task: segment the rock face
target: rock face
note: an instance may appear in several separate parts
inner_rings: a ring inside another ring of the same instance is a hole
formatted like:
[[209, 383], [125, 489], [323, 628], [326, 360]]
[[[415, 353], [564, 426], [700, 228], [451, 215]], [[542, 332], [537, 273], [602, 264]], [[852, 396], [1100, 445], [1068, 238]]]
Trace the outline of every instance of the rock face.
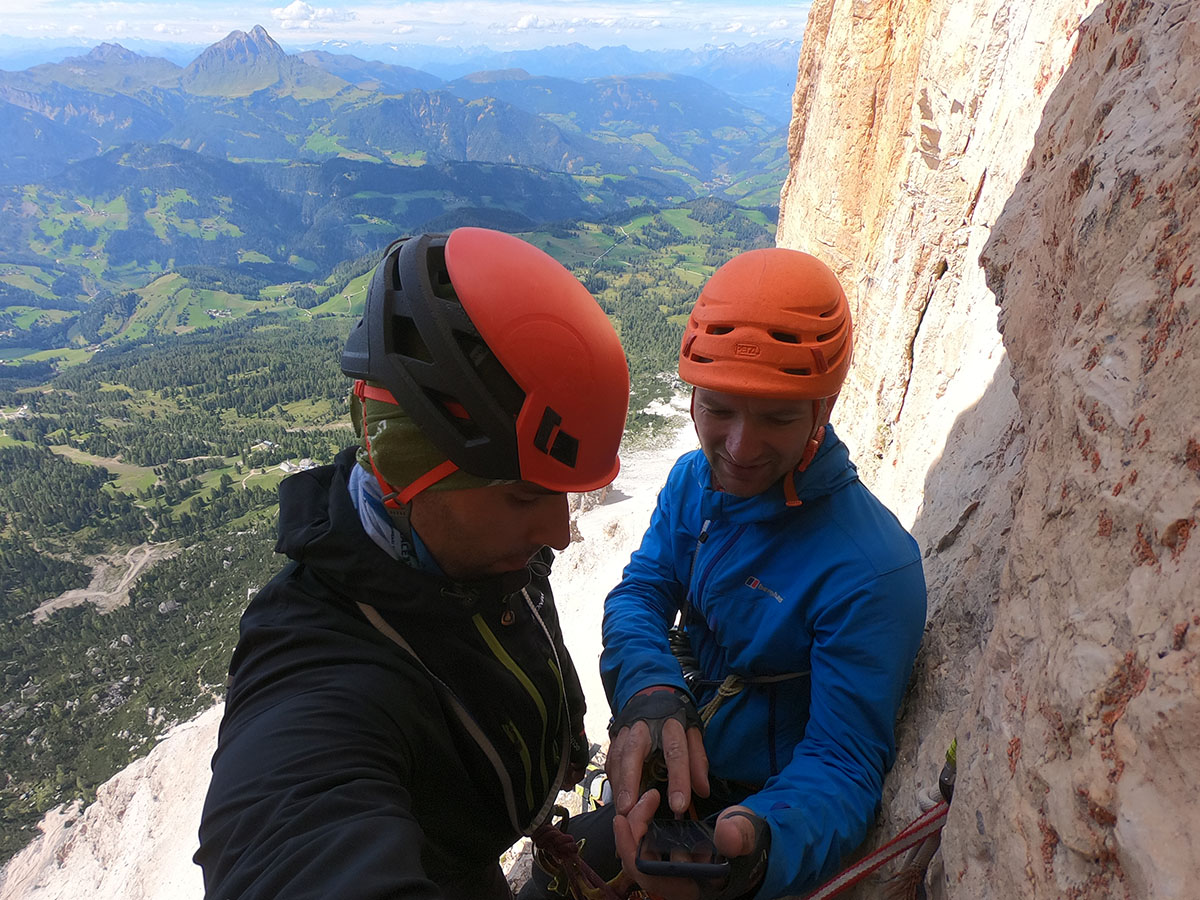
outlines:
[[98, 790], [96, 801], [81, 811], [76, 804], [49, 813], [39, 826], [43, 833], [0, 871], [0, 900], [75, 900], [183, 900], [203, 897], [202, 871], [190, 861], [197, 844], [197, 827], [210, 773], [209, 763], [224, 705], [219, 705], [173, 730], [148, 756], [130, 765]]
[[958, 737], [959, 782], [943, 839], [944, 865], [932, 868], [931, 897], [1190, 897], [1200, 871], [1200, 663], [1200, 547], [1188, 544], [1200, 504], [1200, 331], [1200, 244], [1200, 4], [1193, 2], [1026, 0], [815, 0], [805, 35], [790, 142], [792, 170], [782, 198], [779, 242], [821, 255], [841, 274], [857, 314], [856, 363], [835, 415], [868, 483], [911, 525], [924, 550], [931, 597], [929, 627], [900, 729], [900, 756], [872, 842], [883, 842], [916, 814], [916, 797], [936, 779], [948, 741]]

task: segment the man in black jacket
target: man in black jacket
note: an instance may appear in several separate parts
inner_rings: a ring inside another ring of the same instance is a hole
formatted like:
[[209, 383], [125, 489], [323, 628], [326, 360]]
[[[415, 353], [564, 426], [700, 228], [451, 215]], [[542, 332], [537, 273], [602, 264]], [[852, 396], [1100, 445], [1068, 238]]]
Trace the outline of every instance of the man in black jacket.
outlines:
[[467, 228], [395, 242], [374, 272], [363, 317], [346, 343], [341, 368], [356, 381], [351, 412], [361, 445], [343, 450], [332, 465], [291, 476], [280, 485], [280, 550], [291, 560], [256, 596], [243, 616], [196, 856], [209, 898], [506, 898], [511, 895], [497, 861], [499, 853], [547, 819], [558, 791], [581, 778], [588, 755], [582, 691], [562, 637], [547, 578], [552, 554], [570, 540], [566, 492], [597, 489], [615, 478], [628, 398], [628, 371], [615, 331], [586, 289], [551, 257], [521, 240], [485, 229]]

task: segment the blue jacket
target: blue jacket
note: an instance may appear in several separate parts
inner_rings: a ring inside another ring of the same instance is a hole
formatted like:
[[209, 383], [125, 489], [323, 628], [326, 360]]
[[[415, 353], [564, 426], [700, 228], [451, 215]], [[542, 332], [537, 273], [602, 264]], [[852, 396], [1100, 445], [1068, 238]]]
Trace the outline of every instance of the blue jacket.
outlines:
[[835, 872], [842, 856], [860, 845], [880, 800], [884, 775], [895, 759], [894, 723], [925, 625], [926, 590], [918, 546], [889, 510], [860, 482], [846, 447], [827, 426], [824, 443], [807, 471], [793, 476], [801, 506], [787, 507], [781, 483], [756, 497], [740, 498], [711, 489], [711, 469], [700, 450], [682, 456], [672, 469], [643, 540], [605, 604], [601, 672], [612, 710], [619, 710], [639, 690], [658, 683], [685, 687], [679, 664], [670, 651], [666, 631], [687, 600], [687, 630], [704, 678], [695, 700], [703, 707], [726, 676], [802, 676], [749, 685], [723, 703], [704, 729], [711, 774], [756, 787], [744, 804], [769, 822], [772, 838], [768, 870], [758, 898], [805, 892]]

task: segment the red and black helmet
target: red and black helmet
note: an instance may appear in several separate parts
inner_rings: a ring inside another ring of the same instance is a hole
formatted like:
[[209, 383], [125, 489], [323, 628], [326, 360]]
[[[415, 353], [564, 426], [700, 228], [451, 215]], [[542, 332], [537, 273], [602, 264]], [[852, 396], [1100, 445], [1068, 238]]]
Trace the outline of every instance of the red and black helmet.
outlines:
[[609, 484], [619, 469], [618, 453], [629, 399], [629, 369], [616, 331], [587, 289], [563, 266], [541, 250], [513, 235], [467, 226], [445, 234], [426, 234], [393, 242], [371, 278], [363, 315], [347, 340], [340, 364], [346, 376], [380, 385], [452, 464], [467, 472], [488, 479], [529, 481], [554, 491], [587, 491]]

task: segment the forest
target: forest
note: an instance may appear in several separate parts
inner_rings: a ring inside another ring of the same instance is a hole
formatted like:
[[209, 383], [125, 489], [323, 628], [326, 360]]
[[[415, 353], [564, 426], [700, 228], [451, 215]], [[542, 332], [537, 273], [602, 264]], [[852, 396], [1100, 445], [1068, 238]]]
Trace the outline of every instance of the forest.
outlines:
[[[85, 356], [42, 354], [0, 367], [0, 374], [23, 374], [0, 382], [0, 546], [0, 762], [8, 777], [0, 789], [0, 859], [27, 844], [34, 824], [47, 809], [74, 798], [91, 799], [97, 786], [151, 747], [166, 730], [219, 700], [241, 608], [280, 565], [273, 552], [276, 488], [289, 466], [325, 463], [353, 438], [346, 418], [349, 383], [338, 367], [341, 346], [358, 312], [377, 252], [336, 264], [321, 281], [274, 284], [236, 269], [188, 265], [170, 272], [181, 290], [219, 294], [232, 317], [193, 319], [184, 328], [164, 312], [154, 291], [145, 288], [98, 298], [56, 324], [65, 340], [102, 341]], [[620, 332], [634, 383], [626, 440], [639, 440], [663, 422], [644, 408], [669, 394], [682, 323], [706, 274], [739, 250], [772, 243], [770, 215], [709, 197], [672, 209], [641, 209], [597, 223], [573, 221], [521, 235], [557, 256], [587, 285]], [[105, 611], [89, 602], [37, 616], [39, 607], [68, 590], [87, 588], [98, 562], [140, 547], [153, 548], [158, 559], [134, 580], [126, 603]], [[136, 327], [152, 311], [153, 327]]]

